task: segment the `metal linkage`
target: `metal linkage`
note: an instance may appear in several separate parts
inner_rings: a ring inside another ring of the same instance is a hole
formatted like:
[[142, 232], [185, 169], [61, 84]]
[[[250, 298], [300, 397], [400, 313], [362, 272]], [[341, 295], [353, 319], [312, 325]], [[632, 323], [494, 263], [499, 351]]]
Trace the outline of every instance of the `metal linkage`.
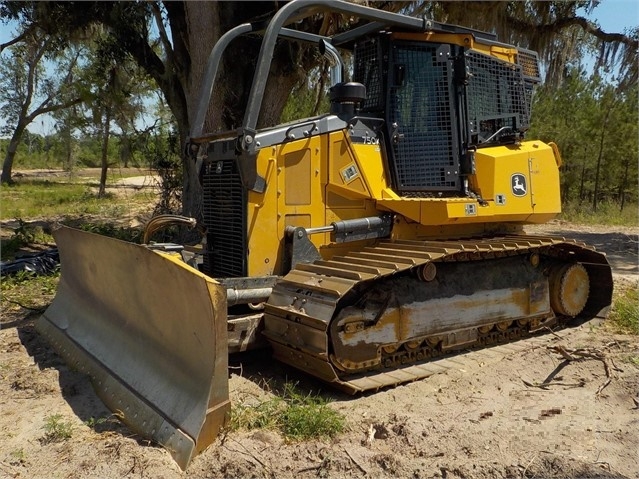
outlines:
[[290, 226], [286, 228], [288, 265], [291, 270], [301, 263], [311, 263], [322, 260], [322, 256], [307, 236], [320, 233], [331, 233], [333, 242], [339, 243], [389, 237], [392, 223], [392, 215], [378, 216], [337, 221], [325, 226], [308, 228]]

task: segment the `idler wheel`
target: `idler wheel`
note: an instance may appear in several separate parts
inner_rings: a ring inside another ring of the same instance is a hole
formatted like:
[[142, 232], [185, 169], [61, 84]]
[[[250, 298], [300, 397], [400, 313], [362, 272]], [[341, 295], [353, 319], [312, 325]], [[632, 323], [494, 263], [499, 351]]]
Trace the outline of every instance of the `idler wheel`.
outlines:
[[584, 266], [578, 263], [574, 263], [557, 266], [552, 268], [549, 276], [550, 290], [550, 301], [552, 309], [559, 314], [574, 317], [578, 315], [584, 308], [587, 302], [589, 294], [589, 279], [588, 274]]

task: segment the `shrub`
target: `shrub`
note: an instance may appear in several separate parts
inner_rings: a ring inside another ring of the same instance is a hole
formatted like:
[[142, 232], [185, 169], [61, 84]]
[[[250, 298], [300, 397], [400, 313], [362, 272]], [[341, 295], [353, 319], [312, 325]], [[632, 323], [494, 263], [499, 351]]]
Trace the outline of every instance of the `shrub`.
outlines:
[[296, 440], [329, 437], [333, 437], [345, 429], [345, 418], [339, 413], [331, 408], [327, 399], [311, 393], [303, 394], [297, 389], [296, 385], [285, 383], [283, 397], [274, 397], [254, 405], [242, 403], [235, 404], [231, 413], [230, 429], [234, 430], [241, 429], [274, 429], [279, 431], [287, 438]]
[[45, 430], [45, 435], [42, 439], [42, 444], [47, 444], [53, 442], [61, 442], [72, 438], [73, 426], [70, 422], [63, 420], [63, 416], [60, 414], [55, 414], [45, 418], [45, 424], [43, 427]]

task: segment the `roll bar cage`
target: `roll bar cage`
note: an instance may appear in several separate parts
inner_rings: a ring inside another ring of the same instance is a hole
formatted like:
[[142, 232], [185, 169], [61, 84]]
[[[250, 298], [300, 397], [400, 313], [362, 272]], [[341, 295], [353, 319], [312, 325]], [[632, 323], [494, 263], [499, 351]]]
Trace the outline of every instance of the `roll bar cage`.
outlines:
[[[336, 47], [348, 43], [361, 37], [388, 27], [397, 27], [405, 31], [434, 31], [444, 33], [470, 33], [486, 42], [502, 45], [495, 41], [497, 36], [488, 33], [453, 25], [442, 24], [425, 18], [418, 18], [371, 8], [340, 0], [292, 0], [275, 13], [269, 21], [242, 24], [223, 34], [213, 48], [209, 56], [198, 101], [198, 108], [192, 129], [190, 141], [196, 142], [203, 137], [204, 124], [222, 55], [233, 40], [243, 35], [255, 33], [262, 34], [263, 38], [242, 125], [237, 132], [242, 150], [251, 153], [255, 150], [255, 137], [258, 118], [277, 39], [281, 38], [318, 44], [321, 39]], [[323, 11], [327, 11], [352, 15], [369, 22], [345, 32], [329, 37], [286, 28], [291, 24]]]

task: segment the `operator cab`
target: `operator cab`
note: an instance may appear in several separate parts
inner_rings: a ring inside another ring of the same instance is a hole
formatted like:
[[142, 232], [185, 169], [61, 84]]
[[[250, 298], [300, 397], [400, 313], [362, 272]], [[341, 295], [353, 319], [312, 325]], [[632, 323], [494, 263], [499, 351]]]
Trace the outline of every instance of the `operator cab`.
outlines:
[[[477, 148], [514, 143], [521, 140], [529, 125], [532, 86], [540, 78], [524, 74], [522, 66], [452, 43], [418, 41], [415, 35], [382, 33], [360, 41], [354, 44], [354, 69], [353, 80], [365, 85], [367, 96], [361, 105], [360, 114], [364, 117], [383, 118], [385, 123], [384, 136], [394, 191], [403, 196], [447, 196], [460, 194], [465, 189], [464, 177], [474, 173], [474, 152]], [[529, 53], [518, 51], [518, 57]], [[487, 37], [487, 43], [497, 43]]]

